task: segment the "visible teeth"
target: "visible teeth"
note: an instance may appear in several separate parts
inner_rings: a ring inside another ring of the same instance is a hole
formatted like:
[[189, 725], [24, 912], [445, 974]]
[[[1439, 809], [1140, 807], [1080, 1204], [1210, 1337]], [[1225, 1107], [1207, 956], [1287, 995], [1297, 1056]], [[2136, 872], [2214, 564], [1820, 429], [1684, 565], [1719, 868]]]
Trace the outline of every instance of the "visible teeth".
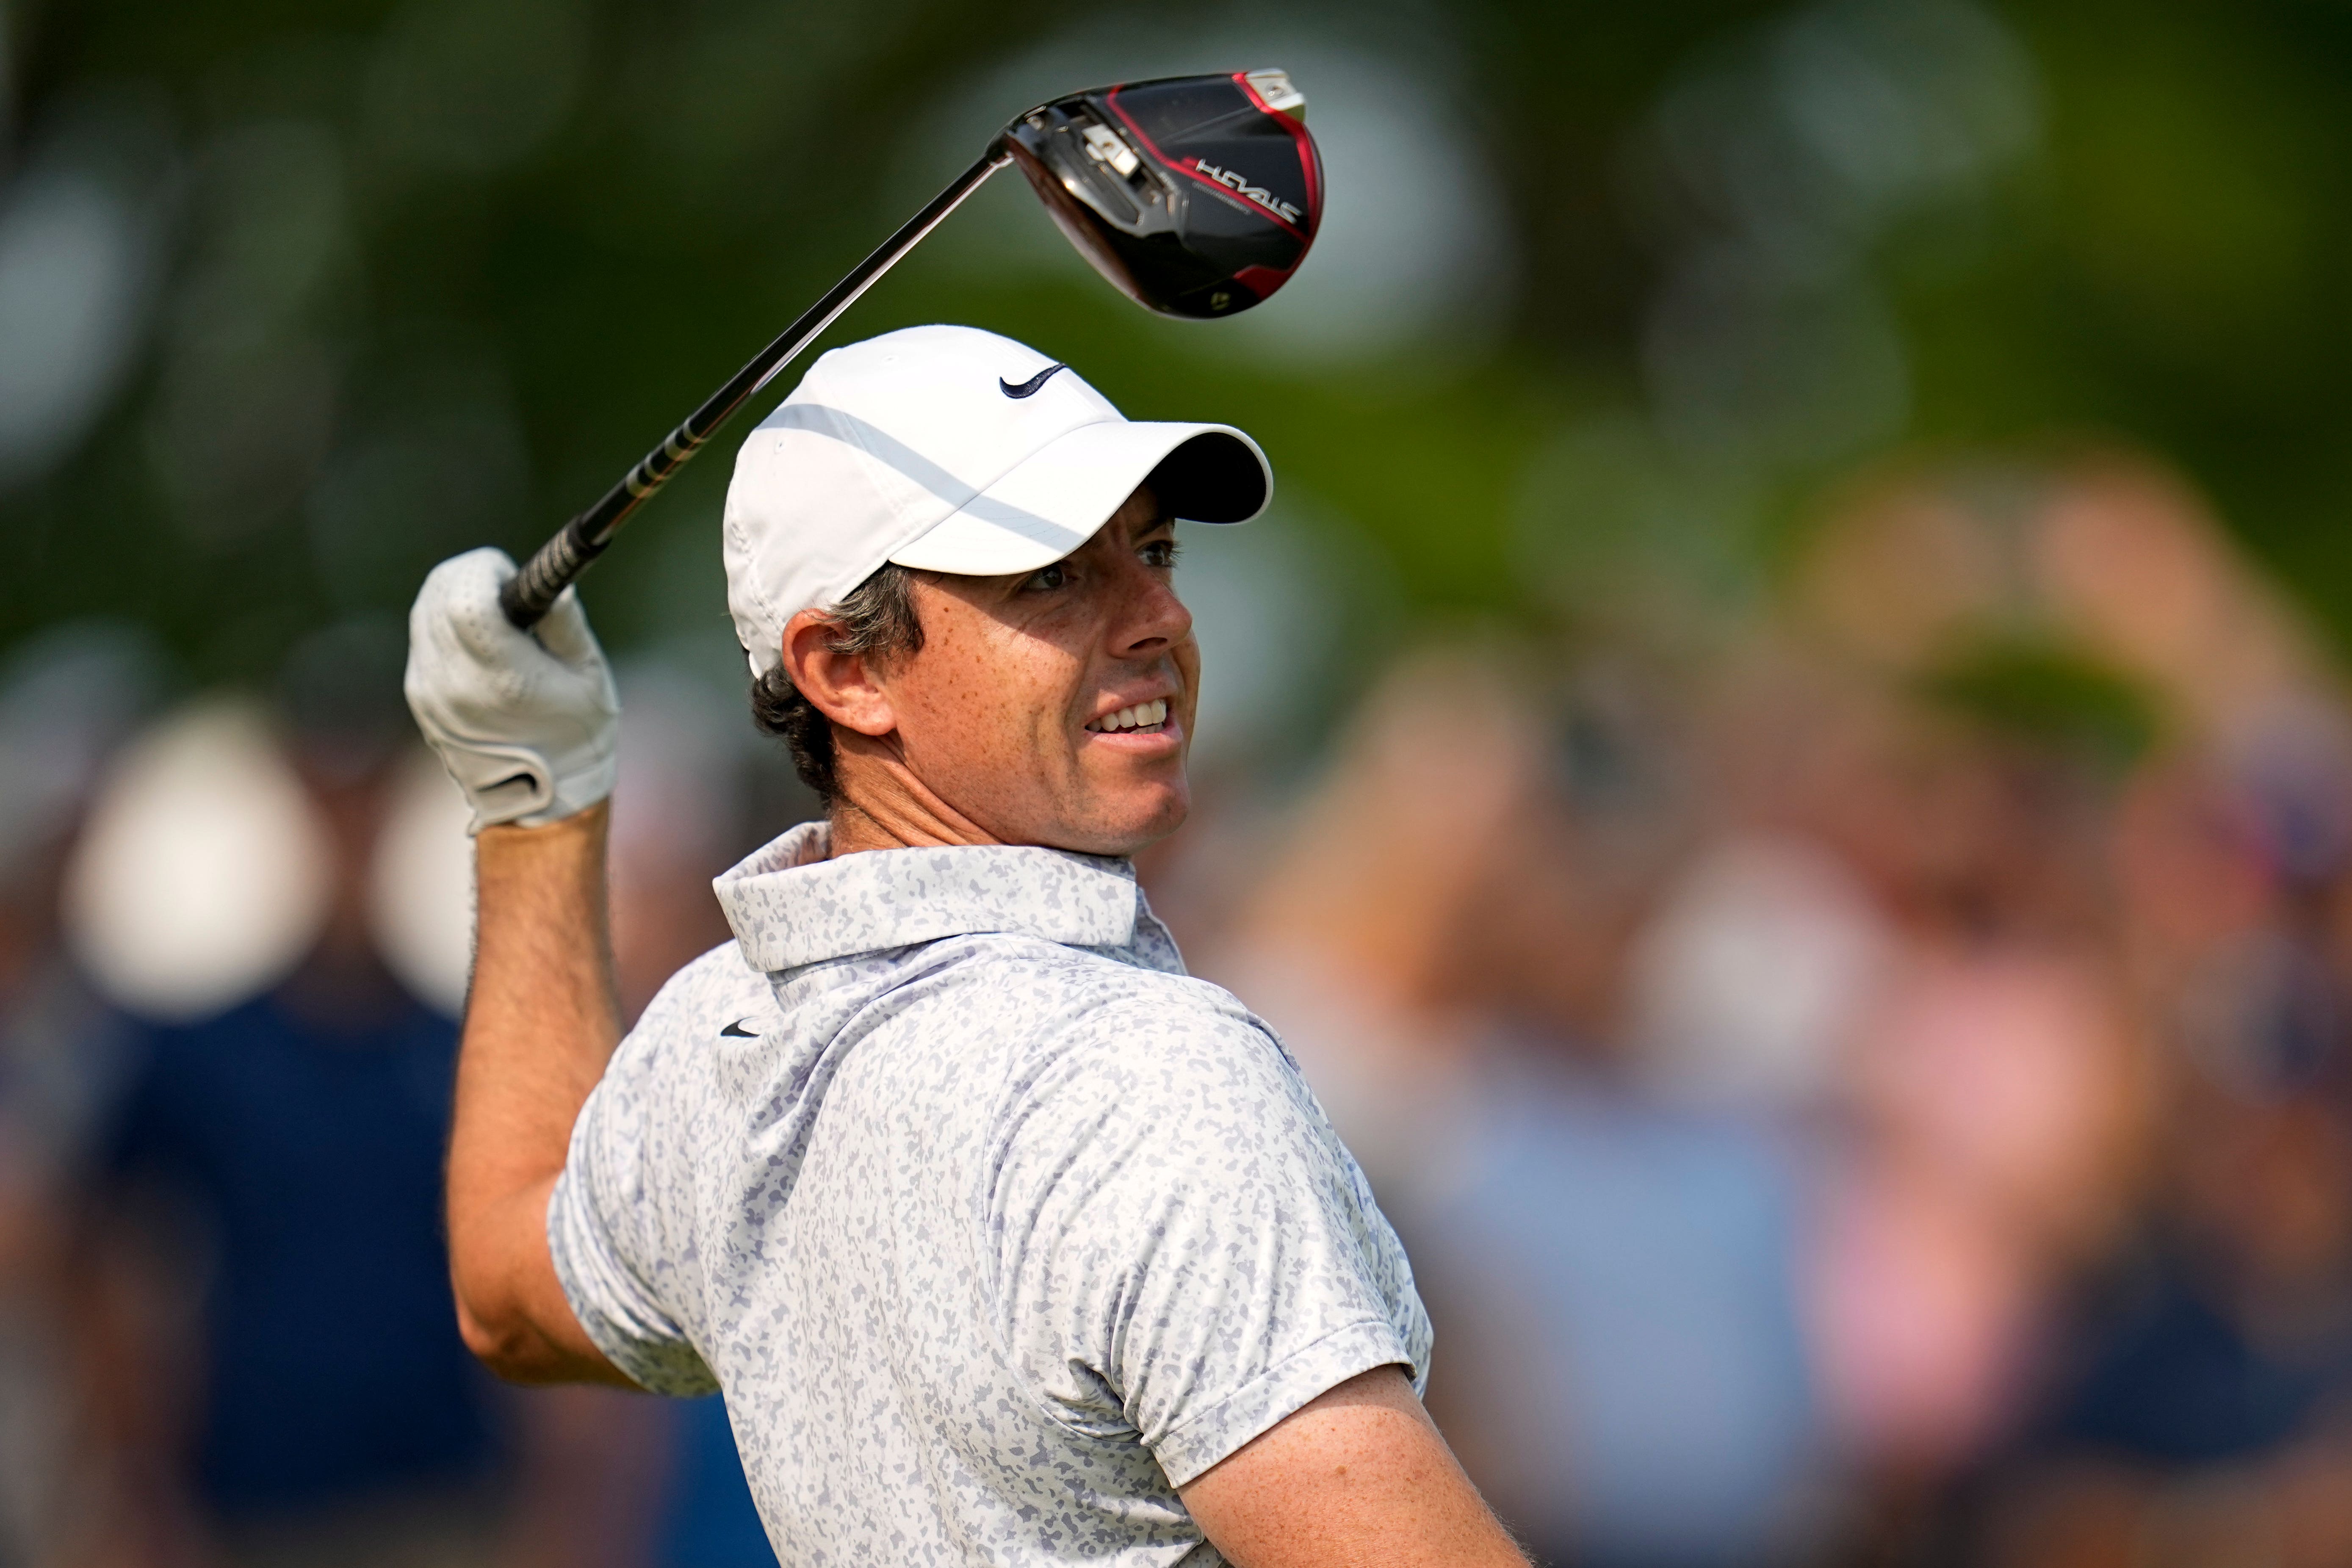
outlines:
[[1168, 708], [1167, 700], [1155, 700], [1149, 702], [1129, 707], [1094, 721], [1087, 727], [1101, 732], [1115, 732], [1129, 730], [1159, 726], [1166, 721]]

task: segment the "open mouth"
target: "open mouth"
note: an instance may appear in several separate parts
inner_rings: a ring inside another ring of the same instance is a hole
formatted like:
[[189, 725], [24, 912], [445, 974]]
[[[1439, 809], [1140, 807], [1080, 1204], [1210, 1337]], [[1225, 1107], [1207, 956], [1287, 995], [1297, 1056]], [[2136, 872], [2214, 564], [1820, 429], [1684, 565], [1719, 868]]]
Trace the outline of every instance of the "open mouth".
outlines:
[[1169, 706], [1167, 700], [1161, 699], [1130, 706], [1092, 721], [1085, 727], [1090, 731], [1105, 733], [1156, 732], [1163, 728], [1167, 721]]

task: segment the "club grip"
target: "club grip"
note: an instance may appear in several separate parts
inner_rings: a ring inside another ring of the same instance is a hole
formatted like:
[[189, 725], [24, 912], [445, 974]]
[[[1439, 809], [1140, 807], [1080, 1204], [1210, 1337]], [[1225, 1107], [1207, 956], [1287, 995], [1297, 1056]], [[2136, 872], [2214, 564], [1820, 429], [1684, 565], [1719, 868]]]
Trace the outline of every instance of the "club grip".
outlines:
[[604, 551], [604, 543], [593, 542], [585, 516], [574, 518], [537, 551], [500, 591], [500, 605], [509, 621], [520, 629], [529, 629], [544, 617], [561, 594]]

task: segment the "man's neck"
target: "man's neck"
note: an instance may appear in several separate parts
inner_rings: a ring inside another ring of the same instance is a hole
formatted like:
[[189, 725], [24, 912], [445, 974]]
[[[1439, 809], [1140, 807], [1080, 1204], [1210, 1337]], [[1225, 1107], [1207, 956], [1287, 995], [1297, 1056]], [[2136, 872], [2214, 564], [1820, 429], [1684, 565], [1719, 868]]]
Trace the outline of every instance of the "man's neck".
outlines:
[[831, 857], [871, 850], [996, 845], [1002, 841], [943, 799], [908, 767], [893, 737], [872, 739], [836, 730], [835, 733], [835, 796], [827, 805]]
[[870, 850], [995, 845], [999, 841], [952, 811], [929, 801], [908, 800], [896, 796], [861, 799], [845, 793], [828, 806], [830, 852], [833, 857]]

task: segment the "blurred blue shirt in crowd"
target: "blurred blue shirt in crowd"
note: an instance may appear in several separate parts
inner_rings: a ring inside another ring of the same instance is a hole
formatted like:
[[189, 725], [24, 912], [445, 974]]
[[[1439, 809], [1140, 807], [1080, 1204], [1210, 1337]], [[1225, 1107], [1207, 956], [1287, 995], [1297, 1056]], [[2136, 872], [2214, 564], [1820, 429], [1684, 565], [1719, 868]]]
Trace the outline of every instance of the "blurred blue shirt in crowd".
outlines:
[[669, 1402], [675, 1415], [673, 1471], [656, 1549], [655, 1568], [773, 1568], [776, 1561], [748, 1488], [723, 1397], [717, 1396]]
[[225, 1516], [272, 1513], [342, 1500], [362, 1493], [478, 1479], [495, 1458], [488, 1383], [456, 1332], [441, 1224], [441, 1160], [453, 1087], [456, 1026], [404, 996], [341, 1026], [307, 1021], [275, 996], [255, 1000], [207, 1024], [147, 1030], [110, 1150], [116, 1174], [194, 1205], [209, 1224], [214, 1253], [205, 1314], [205, 1397], [196, 1480], [205, 1498]]
[[1481, 1471], [1491, 1502], [1540, 1558], [1618, 1568], [1692, 1568], [1769, 1563], [1800, 1553], [1803, 1506], [1822, 1453], [1797, 1300], [1798, 1202], [1791, 1163], [1767, 1138], [1730, 1119], [1684, 1114], [1645, 1105], [1545, 1061], [1502, 1064], [1485, 1087], [1455, 1168], [1409, 1232], [1417, 1262], [1447, 1293], [1434, 1300], [1448, 1395], [1497, 1423], [1500, 1453]]

